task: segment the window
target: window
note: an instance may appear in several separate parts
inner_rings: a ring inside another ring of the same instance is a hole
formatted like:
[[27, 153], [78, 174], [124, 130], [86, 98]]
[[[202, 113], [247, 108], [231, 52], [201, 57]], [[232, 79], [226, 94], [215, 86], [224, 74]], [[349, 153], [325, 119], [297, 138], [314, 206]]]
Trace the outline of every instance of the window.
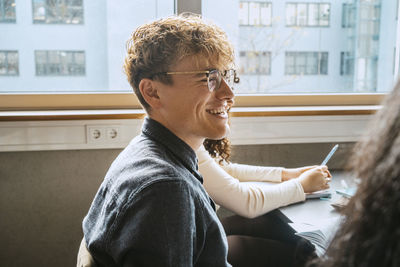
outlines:
[[353, 75], [354, 65], [354, 56], [349, 52], [341, 52], [340, 57], [340, 75]]
[[328, 75], [328, 52], [286, 52], [285, 65], [285, 75]]
[[19, 74], [18, 59], [18, 52], [16, 51], [0, 51], [0, 76], [16, 76]]
[[270, 75], [271, 71], [270, 64], [271, 57], [271, 53], [270, 52], [262, 51], [241, 51], [240, 54], [240, 58], [239, 65], [240, 63], [239, 73], [245, 75], [249, 74], [266, 75]]
[[355, 17], [356, 9], [354, 4], [343, 3], [342, 8], [342, 27], [345, 28], [350, 28], [354, 27], [355, 23]]
[[33, 12], [33, 23], [58, 24], [83, 24], [83, 0], [32, 0]]
[[16, 5], [15, 0], [0, 0], [0, 23], [2, 22], [11, 23], [15, 23], [16, 21], [16, 13], [15, 9]]
[[239, 24], [243, 26], [244, 25], [259, 26], [270, 26], [272, 22], [271, 17], [272, 19], [272, 4], [263, 2], [239, 2]]
[[330, 4], [322, 3], [286, 3], [286, 26], [314, 27], [328, 27], [330, 23]]
[[[98, 1], [44, 0], [14, 1], [10, 3], [18, 3], [18, 17], [30, 19], [33, 15], [34, 24], [29, 23], [1, 24], [0, 51], [18, 51], [18, 63], [21, 68], [16, 72], [18, 76], [11, 77], [0, 75], [0, 94], [18, 95], [30, 105], [32, 97], [42, 94], [56, 98], [64, 92], [62, 108], [68, 108], [83, 99], [81, 94], [90, 95], [87, 107], [122, 108], [132, 107], [132, 101], [138, 106], [122, 69], [125, 52], [125, 43], [134, 29], [142, 23], [173, 14], [181, 3], [200, 3], [202, 17], [213, 21], [224, 29], [235, 46], [237, 68], [242, 71], [236, 90], [237, 97], [235, 102], [239, 105], [242, 99], [263, 99], [259, 94], [275, 94], [290, 98], [289, 94], [355, 94], [384, 93], [391, 89], [397, 70], [393, 75], [393, 63], [397, 68], [400, 64], [398, 48], [393, 54], [394, 47], [399, 47], [396, 38], [397, 1], [367, 0], [358, 0], [356, 5], [351, 6], [354, 0], [333, 1], [273, 0], [247, 0], [226, 1], [204, 0], [139, 0], [125, 1], [114, 4], [104, 0]], [[61, 67], [57, 65], [68, 60], [42, 55], [37, 60], [35, 51], [85, 51], [81, 58], [84, 64], [79, 64], [79, 59], [75, 58], [75, 65], [69, 73], [67, 62]], [[347, 4], [352, 11], [351, 19], [346, 20], [346, 28], [342, 27], [343, 2]], [[285, 55], [296, 52], [320, 53], [318, 59], [314, 56], [299, 58]], [[9, 106], [12, 101], [0, 95], [0, 107]], [[72, 15], [67, 6], [75, 6], [79, 13]], [[57, 101], [49, 101], [48, 106], [57, 110]], [[106, 99], [100, 104], [94, 104], [93, 98]], [[297, 63], [305, 75], [287, 73], [297, 73]], [[46, 65], [50, 57], [53, 71]], [[308, 66], [300, 60], [314, 62]], [[86, 103], [81, 101], [78, 107], [85, 107]], [[258, 94], [249, 98], [248, 94]]]
[[[121, 94], [112, 106], [119, 107], [122, 98], [125, 107], [140, 104], [132, 95], [133, 91], [129, 84], [123, 71], [123, 65], [126, 52], [125, 44], [134, 29], [138, 26], [155, 18], [168, 16], [174, 13], [174, 0], [125, 1], [121, 4], [109, 4], [109, 1], [56, 0], [32, 0], [30, 1], [21, 1], [20, 16], [29, 19], [33, 15], [41, 14], [40, 23], [30, 24], [28, 20], [17, 25], [1, 25], [0, 50], [18, 50], [21, 69], [16, 82], [0, 76], [0, 94], [47, 94], [55, 93], [53, 97], [59, 97], [61, 93], [72, 94], [85, 94], [92, 95], [91, 99], [107, 95], [101, 107], [108, 106], [112, 97], [117, 94]], [[79, 101], [72, 101], [72, 106]], [[83, 23], [74, 24], [80, 21]], [[82, 97], [78, 97], [80, 102]], [[69, 96], [63, 98], [69, 99]]]
[[35, 51], [36, 73], [37, 76], [81, 76], [85, 75], [85, 55], [84, 51]]
[[359, 58], [356, 63], [357, 64], [356, 69], [357, 72], [363, 74], [356, 77], [356, 87], [360, 91], [372, 91], [376, 90], [377, 84], [377, 74], [378, 60], [377, 58], [369, 57], [371, 58], [366, 57], [364, 58]]
[[[268, 1], [273, 9], [270, 27], [248, 27], [243, 21], [248, 17], [239, 12], [239, 18], [221, 16], [217, 11], [223, 9], [227, 12], [234, 14], [236, 9], [243, 10], [243, 14], [248, 14], [249, 5], [243, 5], [244, 1], [239, 1], [236, 8], [222, 4], [217, 4], [211, 0], [202, 0], [203, 16], [213, 20], [222, 26], [236, 46], [237, 56], [237, 62], [241, 71], [241, 82], [237, 86], [237, 94], [248, 94], [256, 92], [260, 94], [288, 94], [311, 93], [315, 94], [338, 93], [368, 93], [385, 92], [391, 89], [395, 78], [393, 72], [392, 62], [400, 62], [392, 52], [396, 44], [397, 26], [394, 22], [397, 15], [397, 1], [389, 2], [384, 5], [378, 0], [359, 0], [356, 5], [353, 0], [304, 2], [272, 0]], [[269, 63], [271, 71], [269, 75], [256, 73], [257, 65], [254, 54], [269, 51]], [[379, 69], [374, 67], [379, 65]]]

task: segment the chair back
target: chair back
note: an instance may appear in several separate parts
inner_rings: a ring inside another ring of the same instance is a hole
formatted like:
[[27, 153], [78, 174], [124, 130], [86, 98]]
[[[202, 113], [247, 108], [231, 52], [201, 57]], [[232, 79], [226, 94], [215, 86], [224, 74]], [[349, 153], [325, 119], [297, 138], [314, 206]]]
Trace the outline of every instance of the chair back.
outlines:
[[80, 245], [77, 258], [77, 267], [97, 267], [97, 265], [94, 260], [94, 259], [88, 250], [85, 243], [84, 238], [83, 238], [80, 244]]

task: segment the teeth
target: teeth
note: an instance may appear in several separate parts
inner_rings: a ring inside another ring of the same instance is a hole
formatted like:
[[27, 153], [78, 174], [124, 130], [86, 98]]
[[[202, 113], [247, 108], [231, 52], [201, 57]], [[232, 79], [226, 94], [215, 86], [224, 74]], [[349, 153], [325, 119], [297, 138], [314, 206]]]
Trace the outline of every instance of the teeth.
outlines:
[[213, 114], [224, 114], [226, 112], [226, 108], [224, 107], [222, 108], [210, 110], [206, 110], [210, 113]]

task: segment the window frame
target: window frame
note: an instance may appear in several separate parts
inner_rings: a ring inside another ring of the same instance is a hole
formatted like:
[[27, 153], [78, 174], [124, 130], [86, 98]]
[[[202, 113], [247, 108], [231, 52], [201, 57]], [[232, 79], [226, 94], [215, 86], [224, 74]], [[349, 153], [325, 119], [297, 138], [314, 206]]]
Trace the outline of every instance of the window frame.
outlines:
[[[315, 28], [329, 28], [331, 25], [331, 3], [323, 2], [286, 2], [285, 5], [285, 27], [296, 27]], [[316, 25], [310, 25], [309, 22], [309, 6], [311, 5], [317, 5], [318, 7], [318, 24]], [[321, 25], [321, 15], [320, 17], [321, 9], [321, 5], [326, 5], [324, 4], [329, 5], [329, 17], [328, 24], [326, 25]], [[287, 16], [286, 11], [287, 13], [287, 6], [289, 5], [295, 5], [296, 12], [295, 20], [295, 24], [288, 24]], [[306, 19], [305, 17], [306, 24], [301, 26], [298, 22], [298, 6], [300, 5], [306, 5]]]
[[[240, 63], [238, 67], [240, 75], [247, 76], [257, 75], [266, 76], [270, 76], [271, 74], [271, 55], [272, 55], [271, 51], [261, 50], [263, 51], [247, 50], [241, 50], [240, 52], [239, 50], [240, 58]], [[249, 71], [247, 67], [248, 60], [250, 56], [254, 56], [254, 58], [257, 63], [253, 72]], [[266, 67], [267, 71], [261, 71], [263, 62], [264, 62]], [[243, 57], [246, 61], [245, 67], [243, 65], [242, 59]], [[242, 53], [246, 54], [244, 55], [246, 56], [242, 57]], [[263, 61], [264, 59], [268, 59], [264, 61]]]
[[[14, 77], [19, 76], [19, 54], [18, 50], [0, 50], [0, 53], [4, 53], [6, 58], [5, 66], [7, 67], [7, 73], [3, 74], [0, 74], [0, 77]], [[13, 73], [9, 73], [9, 64], [10, 66], [9, 58], [9, 54], [10, 54], [12, 53], [16, 54], [16, 58], [17, 60], [16, 64], [17, 66], [16, 73], [12, 74]]]
[[[79, 23], [75, 23], [69, 22], [71, 23], [66, 22], [66, 18], [62, 16], [62, 20], [55, 21], [51, 22], [47, 22], [47, 9], [44, 16], [44, 21], [35, 20], [35, 0], [31, 0], [32, 12], [32, 23], [35, 24], [42, 24], [46, 25], [46, 24], [50, 25], [55, 24], [76, 25], [83, 25], [85, 21], [84, 20], [84, 4], [83, 0], [82, 1], [82, 17]], [[65, 3], [68, 0], [59, 0]], [[68, 8], [68, 12], [70, 10], [71, 6], [69, 6]], [[60, 11], [58, 8], [56, 16]]]
[[[242, 27], [271, 27], [272, 25], [273, 11], [272, 2], [249, 1], [248, 1], [239, 1], [239, 4], [247, 4], [247, 23], [241, 25], [239, 20], [239, 26]], [[259, 24], [254, 24], [250, 23], [250, 4], [258, 4], [259, 22]], [[261, 11], [262, 9], [261, 5], [267, 5], [265, 6], [269, 7], [269, 15], [268, 13], [270, 23], [268, 24], [263, 24], [262, 21], [262, 15]]]
[[0, 1], [0, 23], [11, 23], [15, 24], [16, 22], [16, 4], [15, 0], [13, 1], [15, 2], [11, 3], [11, 8], [13, 8], [15, 17], [11, 18], [12, 19], [8, 18], [8, 20], [5, 15], [6, 7], [4, 5], [4, 1]]
[[[353, 74], [353, 70], [351, 67], [352, 66], [354, 66], [354, 56], [352, 56], [350, 52], [346, 51], [341, 51], [340, 54], [340, 76], [348, 76]], [[350, 64], [350, 69], [349, 67], [348, 69], [349, 66]]]
[[[315, 76], [324, 75], [328, 75], [329, 56], [329, 52], [325, 51], [286, 51], [285, 54], [285, 68], [284, 72], [286, 76], [296, 75]], [[306, 70], [311, 67], [315, 67], [307, 63], [311, 62], [309, 61], [309, 57], [310, 55], [317, 56], [317, 58], [316, 73], [310, 73], [307, 71], [303, 72], [299, 71], [298, 72], [299, 66], [297, 63], [297, 59], [303, 57], [305, 61], [305, 63], [304, 67]], [[291, 66], [293, 69], [293, 73], [289, 73], [287, 63], [287, 58], [289, 54], [294, 59], [293, 66]], [[325, 67], [321, 64], [322, 60], [322, 57], [326, 55], [327, 60], [326, 63], [326, 73], [322, 73], [321, 70]]]
[[354, 12], [354, 5], [352, 4], [346, 3], [342, 3], [342, 12], [341, 14], [342, 26], [340, 27], [345, 28], [349, 28], [353, 26], [354, 25], [351, 25], [353, 17], [354, 18], [355, 15]]
[[[123, 109], [141, 109], [140, 103], [133, 92], [110, 92], [86, 93], [38, 93], [22, 94], [0, 93], [0, 111], [58, 110], [100, 110]], [[281, 107], [302, 106], [306, 107], [313, 106], [342, 106], [379, 105], [386, 93], [350, 94], [298, 94], [250, 95], [238, 95], [235, 99], [235, 107]], [[175, 0], [175, 8], [178, 13], [185, 11], [189, 11], [201, 14], [201, 0]]]
[[[0, 101], [0, 111], [18, 111], [41, 110], [75, 110], [116, 109], [141, 109], [140, 103], [133, 92], [107, 93], [101, 93], [59, 94], [1, 94]], [[379, 105], [383, 98], [387, 94], [381, 93], [355, 94], [330, 94], [287, 94], [239, 95], [235, 97], [235, 107], [268, 107], [313, 106], [345, 106], [349, 105], [353, 106], [362, 105]]]
[[[73, 77], [86, 76], [86, 54], [84, 50], [34, 50], [35, 66], [35, 75], [38, 77]], [[51, 69], [51, 65], [55, 65], [58, 68], [67, 67], [69, 73], [63, 73], [59, 71], [56, 73], [48, 70]], [[83, 71], [79, 72], [72, 72], [68, 69], [72, 66], [82, 68]], [[78, 55], [83, 55], [83, 66], [80, 66], [77, 58]], [[42, 63], [37, 61], [39, 56], [43, 56], [47, 59]], [[56, 58], [58, 62], [56, 63], [51, 62], [51, 57]], [[65, 58], [68, 62], [63, 62], [63, 53], [65, 53]], [[39, 70], [41, 66], [44, 70], [41, 74]], [[68, 61], [69, 58], [72, 61]]]

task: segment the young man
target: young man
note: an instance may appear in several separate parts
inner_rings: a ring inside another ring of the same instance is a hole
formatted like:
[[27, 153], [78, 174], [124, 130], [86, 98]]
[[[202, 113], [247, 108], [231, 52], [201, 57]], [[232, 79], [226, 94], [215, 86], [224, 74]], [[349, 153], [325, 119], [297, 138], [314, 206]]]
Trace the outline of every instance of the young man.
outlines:
[[230, 266], [227, 262], [227, 241], [222, 227], [216, 215], [214, 204], [202, 186], [202, 178], [197, 169], [197, 159], [194, 152], [201, 146], [205, 138], [216, 139], [223, 138], [229, 131], [227, 108], [233, 99], [232, 84], [238, 79], [232, 69], [234, 58], [233, 49], [224, 32], [216, 26], [208, 24], [196, 16], [174, 16], [141, 26], [133, 34], [128, 43], [128, 54], [125, 61], [125, 69], [130, 83], [148, 115], [144, 122], [141, 135], [133, 139], [112, 164], [83, 222], [84, 238], [89, 251], [100, 266]]

